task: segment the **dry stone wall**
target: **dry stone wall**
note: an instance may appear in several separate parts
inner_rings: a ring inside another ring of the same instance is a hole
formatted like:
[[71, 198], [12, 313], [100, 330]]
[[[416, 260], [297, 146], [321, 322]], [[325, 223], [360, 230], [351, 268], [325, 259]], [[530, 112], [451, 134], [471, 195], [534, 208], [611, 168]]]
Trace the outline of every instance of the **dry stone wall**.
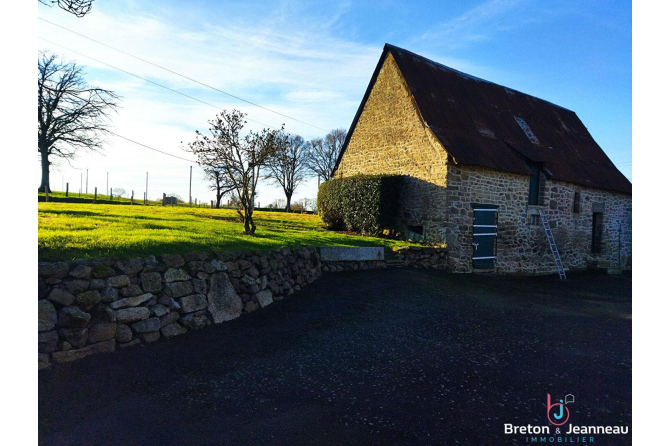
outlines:
[[[316, 247], [284, 248], [266, 253], [217, 252], [213, 254], [195, 253], [123, 260], [101, 259], [66, 262], [39, 262], [38, 267], [38, 362], [40, 369], [54, 363], [71, 362], [95, 353], [113, 352], [119, 349], [170, 338], [213, 324], [225, 322], [267, 306], [299, 290], [316, 279], [324, 272], [333, 272], [385, 268], [387, 264], [385, 260], [323, 262]], [[435, 257], [433, 248], [425, 248], [430, 255], [423, 256], [423, 248], [412, 248], [414, 254], [402, 263], [408, 266], [430, 267], [432, 259], [442, 262], [441, 255]]]
[[449, 264], [448, 251], [446, 248], [407, 247], [395, 252], [395, 260], [402, 263], [403, 266], [419, 268], [442, 269], [446, 270], [450, 268]]
[[426, 127], [404, 79], [393, 57], [389, 54], [381, 69], [376, 82], [369, 96], [335, 174], [336, 178], [352, 176], [358, 174], [391, 174], [406, 175], [401, 198], [402, 222], [407, 225], [422, 225], [426, 235], [432, 239], [444, 239], [446, 196], [447, 154], [430, 130]]
[[198, 253], [116, 261], [109, 259], [83, 260], [71, 262], [40, 262], [38, 268], [38, 347], [40, 368], [49, 364], [73, 361], [94, 353], [107, 352], [139, 344], [151, 343], [163, 338], [171, 338], [192, 330], [234, 319], [245, 313], [249, 313], [291, 294], [320, 276], [322, 270], [319, 256], [315, 248], [290, 249], [283, 248], [269, 253], [248, 253], [220, 252], [213, 255]]

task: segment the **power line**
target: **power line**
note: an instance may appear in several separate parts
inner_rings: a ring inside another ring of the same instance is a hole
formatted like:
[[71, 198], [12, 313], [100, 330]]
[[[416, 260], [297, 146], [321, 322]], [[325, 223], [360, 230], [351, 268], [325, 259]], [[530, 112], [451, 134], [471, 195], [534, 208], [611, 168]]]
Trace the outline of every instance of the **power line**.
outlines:
[[159, 150], [144, 144], [131, 139], [108, 130], [106, 132], [113, 135], [126, 140], [133, 143], [149, 149], [178, 159], [186, 161], [190, 163], [197, 163], [197, 161], [186, 159], [170, 153]]
[[247, 103], [273, 113], [312, 127], [325, 131], [328, 131], [322, 128], [290, 116], [273, 110], [255, 103], [242, 98], [192, 78], [152, 62], [122, 50], [109, 45], [60, 25], [38, 16], [38, 19], [77, 35], [84, 38], [114, 50], [161, 69], [181, 77], [218, 92]]
[[[145, 78], [97, 59], [77, 51], [73, 50], [43, 37], [38, 37], [40, 39], [87, 58], [129, 75], [150, 83], [170, 91], [196, 101], [215, 108], [222, 111], [222, 107], [210, 103], [189, 95], [156, 82]], [[246, 117], [247, 120], [278, 130], [278, 128]]]

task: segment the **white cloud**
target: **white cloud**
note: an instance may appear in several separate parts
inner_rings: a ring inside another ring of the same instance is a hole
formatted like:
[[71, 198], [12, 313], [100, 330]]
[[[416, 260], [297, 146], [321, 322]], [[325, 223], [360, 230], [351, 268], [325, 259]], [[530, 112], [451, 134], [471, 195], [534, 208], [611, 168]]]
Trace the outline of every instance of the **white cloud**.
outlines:
[[[220, 93], [45, 22], [39, 21], [39, 35], [70, 50], [39, 40], [40, 49], [50, 49], [86, 67], [87, 80], [97, 86], [113, 90], [123, 98], [118, 114], [113, 117], [112, 131], [155, 148], [190, 159], [180, 148], [180, 142], [192, 140], [196, 129], [207, 132], [207, 121], [215, 116], [217, 109], [173, 93], [113, 69], [108, 64], [226, 109], [236, 108], [248, 112], [248, 128], [257, 130], [266, 125], [278, 127], [284, 122], [289, 132], [302, 135], [307, 139], [323, 135], [333, 128], [348, 127], [382, 49], [333, 38], [328, 31], [346, 11], [345, 4], [326, 26], [316, 23], [311, 26], [285, 26], [295, 18], [290, 12], [258, 23], [234, 21], [184, 28], [160, 17], [143, 13], [123, 14], [107, 12], [102, 5], [85, 20], [77, 20], [52, 8], [39, 10], [39, 16], [84, 35], [234, 95], [321, 128], [303, 124]], [[107, 171], [112, 171], [115, 185], [126, 189], [144, 190], [144, 172], [150, 170], [150, 190], [175, 191], [187, 197], [187, 183], [179, 175], [188, 170], [188, 163], [156, 153], [118, 138], [110, 137], [104, 155], [82, 153], [75, 162], [75, 168], [89, 168], [89, 184], [96, 183], [99, 187]], [[78, 185], [81, 172], [64, 164], [53, 177], [55, 189], [59, 187], [59, 177]], [[282, 197], [281, 190], [262, 184], [260, 195], [269, 201]], [[194, 189], [203, 198], [210, 195], [204, 182], [194, 172]], [[315, 184], [299, 191], [301, 196], [316, 196]]]
[[504, 30], [510, 30], [513, 26], [511, 21], [500, 22], [499, 19], [511, 12], [516, 11], [525, 0], [488, 0], [477, 6], [467, 11], [460, 16], [435, 26], [422, 35], [420, 40], [429, 41], [438, 41], [444, 46], [455, 48], [468, 43], [479, 42], [490, 39], [495, 33]]

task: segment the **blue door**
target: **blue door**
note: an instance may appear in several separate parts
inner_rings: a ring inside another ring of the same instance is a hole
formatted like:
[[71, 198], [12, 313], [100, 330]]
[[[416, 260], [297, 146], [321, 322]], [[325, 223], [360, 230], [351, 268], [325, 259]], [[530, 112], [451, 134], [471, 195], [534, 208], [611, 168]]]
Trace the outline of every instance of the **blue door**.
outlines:
[[497, 226], [498, 206], [485, 204], [471, 203], [474, 213], [472, 252], [473, 269], [490, 269], [495, 268], [496, 254]]

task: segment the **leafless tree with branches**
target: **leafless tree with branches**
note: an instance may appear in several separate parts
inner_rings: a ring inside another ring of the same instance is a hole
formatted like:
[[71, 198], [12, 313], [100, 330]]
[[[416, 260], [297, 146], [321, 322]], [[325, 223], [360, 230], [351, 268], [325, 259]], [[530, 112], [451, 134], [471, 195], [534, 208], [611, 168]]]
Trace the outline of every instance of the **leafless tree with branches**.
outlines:
[[234, 186], [225, 175], [225, 170], [222, 166], [216, 165], [206, 166], [203, 169], [205, 173], [205, 179], [210, 182], [210, 190], [214, 191], [216, 196], [216, 209], [220, 208], [223, 197], [227, 194], [235, 190]]
[[38, 0], [38, 4], [39, 3], [49, 6], [56, 4], [62, 9], [80, 18], [83, 17], [91, 11], [93, 0]]
[[211, 166], [220, 166], [223, 178], [232, 185], [240, 203], [238, 213], [244, 225], [245, 234], [254, 235], [256, 228], [253, 219], [254, 196], [261, 169], [276, 150], [278, 133], [283, 132], [283, 125], [280, 131], [264, 129], [259, 132], [249, 132], [246, 136], [242, 136], [242, 131], [246, 122], [246, 114], [240, 111], [235, 110], [228, 112], [224, 110], [216, 116], [214, 120], [209, 121], [211, 137], [204, 135], [196, 130], [196, 138], [194, 142], [189, 143], [185, 149], [197, 155], [199, 165], [204, 167]]
[[68, 161], [74, 158], [78, 150], [83, 149], [95, 151], [102, 149], [102, 136], [108, 131], [109, 113], [117, 108], [119, 96], [111, 91], [90, 86], [84, 81], [82, 68], [71, 62], [61, 61], [56, 55], [40, 52], [38, 59], [38, 151], [41, 159], [42, 179], [39, 191], [49, 190], [50, 157], [59, 157]]
[[300, 135], [293, 136], [282, 134], [277, 137], [277, 149], [273, 155], [268, 159], [265, 178], [274, 180], [283, 190], [286, 197], [286, 210], [288, 213], [291, 209], [291, 199], [296, 189], [308, 176], [310, 172], [307, 164], [309, 155], [309, 146]]
[[321, 180], [325, 181], [329, 179], [346, 138], [346, 131], [343, 129], [334, 129], [323, 138], [319, 138], [313, 139], [310, 143], [311, 146], [307, 163], [308, 168], [313, 171], [316, 176]]

